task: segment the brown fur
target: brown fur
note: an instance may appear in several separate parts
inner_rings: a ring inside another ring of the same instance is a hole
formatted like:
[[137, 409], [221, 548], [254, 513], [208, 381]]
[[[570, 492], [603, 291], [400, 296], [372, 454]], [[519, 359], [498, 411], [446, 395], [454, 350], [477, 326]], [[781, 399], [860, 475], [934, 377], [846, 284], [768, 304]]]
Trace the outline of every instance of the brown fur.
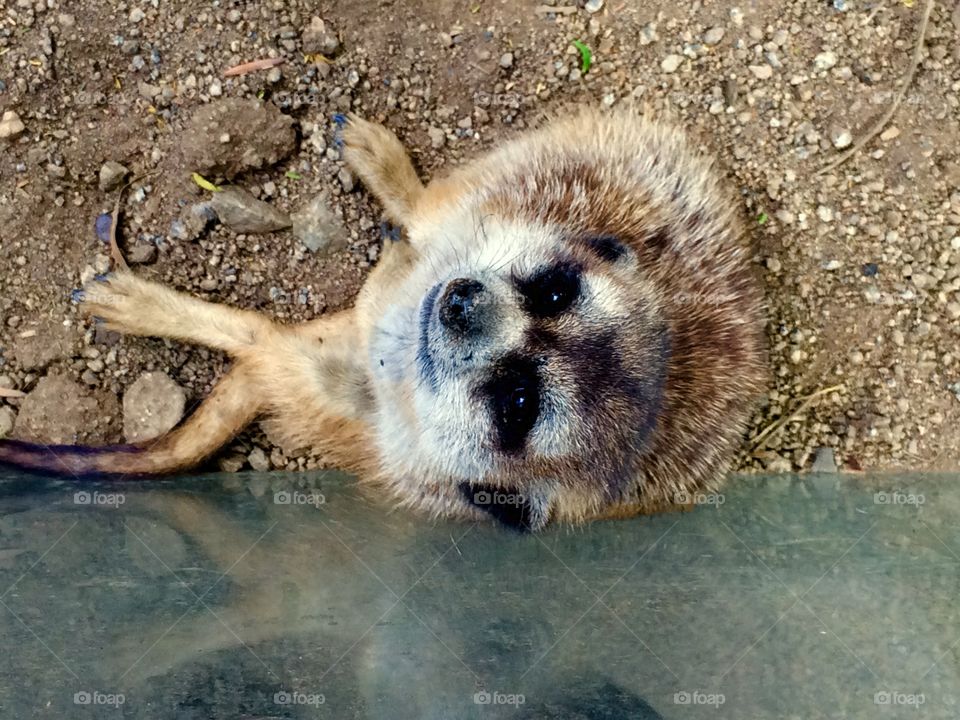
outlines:
[[[197, 300], [124, 272], [88, 288], [83, 311], [104, 319], [108, 327], [128, 334], [167, 337], [225, 350], [236, 364], [208, 399], [183, 425], [150, 446], [85, 452], [0, 443], [0, 461], [69, 473], [153, 474], [185, 469], [210, 456], [255, 417], [266, 416], [273, 430], [296, 447], [310, 447], [402, 502], [441, 516], [482, 517], [458, 497], [455, 480], [428, 471], [415, 481], [397, 476], [397, 458], [386, 457], [377, 448], [373, 418], [377, 408], [367, 356], [372, 326], [389, 308], [392, 296], [429, 248], [431, 222], [468, 203], [499, 218], [523, 223], [530, 219], [560, 226], [573, 238], [615, 235], [635, 253], [639, 275], [632, 287], [637, 304], [660, 324], [641, 324], [631, 336], [613, 334], [609, 351], [633, 373], [655, 362], [658, 338], [664, 337], [665, 379], [655, 425], [639, 454], [603, 471], [588, 458], [618, 458], [623, 452], [622, 424], [636, 411], [613, 389], [602, 412], [604, 425], [584, 427], [584, 445], [548, 459], [530, 458], [504, 464], [490, 486], [526, 488], [527, 478], [552, 478], [548, 504], [535, 527], [550, 519], [574, 522], [660, 510], [685, 501], [678, 496], [714, 488], [739, 442], [750, 409], [765, 376], [762, 297], [749, 265], [749, 256], [733, 206], [712, 170], [670, 129], [644, 123], [624, 113], [608, 118], [585, 112], [540, 131], [423, 188], [396, 136], [381, 126], [353, 118], [344, 133], [346, 159], [397, 222], [419, 228], [410, 241], [387, 246], [352, 310], [298, 326], [279, 326], [260, 315]], [[531, 336], [530, 342], [558, 343], [568, 359], [552, 369], [566, 386], [576, 386], [591, 369], [593, 348], [580, 348], [560, 323]], [[412, 391], [402, 384], [383, 390], [392, 400], [397, 424], [417, 428]], [[606, 475], [622, 469], [630, 480], [611, 487]], [[573, 247], [570, 253], [599, 267], [586, 250]]]

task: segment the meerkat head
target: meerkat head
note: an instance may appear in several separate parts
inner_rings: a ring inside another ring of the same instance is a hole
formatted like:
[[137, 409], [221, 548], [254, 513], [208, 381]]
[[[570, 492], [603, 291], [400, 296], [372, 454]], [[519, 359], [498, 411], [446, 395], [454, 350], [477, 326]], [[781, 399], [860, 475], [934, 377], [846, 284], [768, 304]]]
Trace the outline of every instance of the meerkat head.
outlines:
[[409, 420], [417, 429], [415, 445], [420, 467], [457, 481], [466, 502], [490, 503], [492, 512], [543, 513], [548, 495], [566, 483], [608, 485], [632, 472], [631, 462], [645, 446], [660, 410], [669, 348], [669, 335], [655, 289], [641, 274], [635, 252], [615, 235], [585, 233], [520, 215], [489, 202], [463, 226], [446, 228], [448, 243], [437, 242], [403, 288], [402, 300], [391, 307], [382, 325], [386, 338], [398, 344], [392, 351], [375, 343], [374, 352], [387, 352], [384, 374], [399, 382], [410, 401]]
[[[685, 363], [696, 362], [680, 314], [699, 315], [704, 334], [725, 322], [703, 308], [681, 308], [676, 294], [690, 291], [661, 259], [683, 235], [710, 228], [706, 212], [684, 229], [680, 210], [669, 207], [671, 191], [620, 142], [594, 147], [560, 133], [519, 144], [426, 190], [442, 200], [422, 208], [408, 229], [420, 261], [386, 301], [369, 346], [379, 410], [378, 436], [388, 473], [405, 494], [420, 504], [459, 502], [472, 511], [485, 511], [510, 524], [537, 528], [553, 517], [588, 517], [615, 503], [636, 502], [653, 456], [679, 418], [671, 404], [669, 382], [682, 383]], [[731, 245], [737, 236], [720, 222], [717, 229]]]

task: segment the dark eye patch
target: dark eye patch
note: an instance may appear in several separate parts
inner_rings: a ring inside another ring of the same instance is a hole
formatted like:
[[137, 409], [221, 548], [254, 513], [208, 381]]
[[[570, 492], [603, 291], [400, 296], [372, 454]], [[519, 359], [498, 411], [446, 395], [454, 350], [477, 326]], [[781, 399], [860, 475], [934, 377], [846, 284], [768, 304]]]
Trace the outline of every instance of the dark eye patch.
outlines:
[[541, 380], [537, 363], [528, 358], [512, 355], [505, 358], [493, 366], [490, 377], [483, 383], [480, 390], [490, 409], [499, 451], [507, 453], [518, 453], [525, 446], [527, 438], [539, 418], [541, 401]]
[[581, 289], [581, 272], [579, 267], [571, 263], [560, 263], [541, 270], [529, 278], [515, 280], [516, 288], [522, 296], [524, 309], [535, 317], [542, 318], [554, 317], [568, 310], [579, 297]]
[[587, 243], [594, 252], [602, 259], [609, 262], [616, 262], [626, 254], [627, 250], [626, 246], [616, 238], [611, 236], [601, 236], [588, 239]]

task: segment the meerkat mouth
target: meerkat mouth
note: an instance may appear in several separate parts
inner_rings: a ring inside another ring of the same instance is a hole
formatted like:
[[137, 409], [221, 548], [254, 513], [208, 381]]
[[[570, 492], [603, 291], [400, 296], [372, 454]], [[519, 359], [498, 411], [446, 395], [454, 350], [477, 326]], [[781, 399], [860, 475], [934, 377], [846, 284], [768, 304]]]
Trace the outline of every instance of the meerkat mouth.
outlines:
[[436, 368], [435, 362], [429, 347], [429, 337], [432, 318], [437, 298], [444, 283], [438, 282], [425, 294], [421, 304], [419, 316], [419, 340], [417, 354], [417, 364], [420, 375], [430, 386], [434, 391], [437, 387]]

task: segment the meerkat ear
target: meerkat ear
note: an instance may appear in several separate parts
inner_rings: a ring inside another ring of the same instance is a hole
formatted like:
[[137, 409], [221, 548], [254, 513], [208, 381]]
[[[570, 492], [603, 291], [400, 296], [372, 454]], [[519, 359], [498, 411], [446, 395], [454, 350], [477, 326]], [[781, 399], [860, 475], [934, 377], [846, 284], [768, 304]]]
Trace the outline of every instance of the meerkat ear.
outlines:
[[469, 504], [487, 513], [502, 526], [521, 533], [535, 532], [544, 528], [548, 522], [550, 509], [547, 493], [532, 489], [519, 490], [514, 488], [507, 488], [484, 484], [473, 484], [464, 482], [459, 484], [459, 490]]

